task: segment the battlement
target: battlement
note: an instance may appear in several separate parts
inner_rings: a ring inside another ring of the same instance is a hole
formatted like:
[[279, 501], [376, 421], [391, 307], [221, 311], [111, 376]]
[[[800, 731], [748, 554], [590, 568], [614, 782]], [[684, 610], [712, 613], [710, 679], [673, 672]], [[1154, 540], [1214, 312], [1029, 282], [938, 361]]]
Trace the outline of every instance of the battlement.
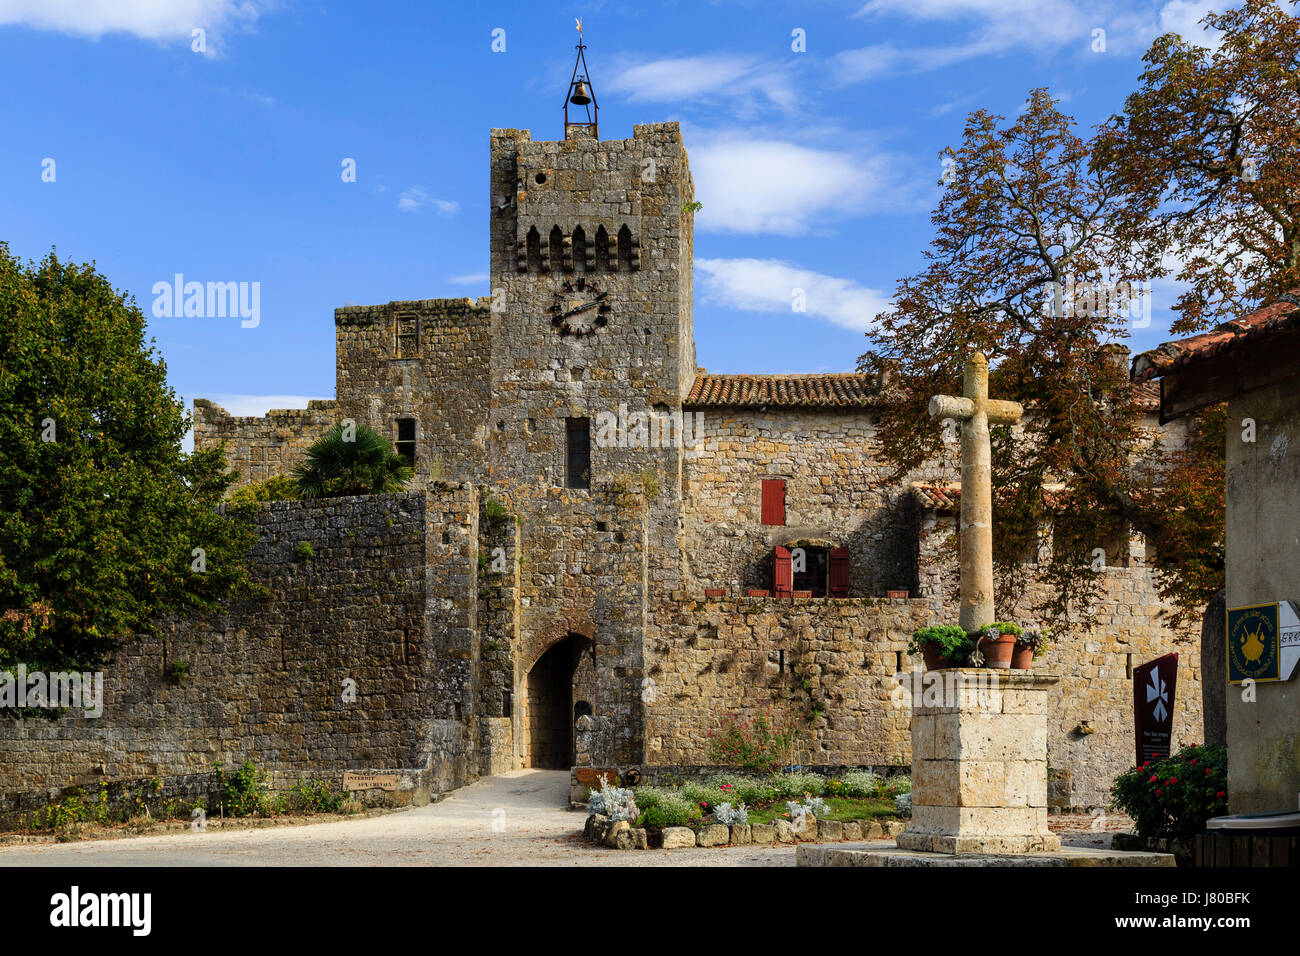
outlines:
[[397, 313], [432, 313], [444, 316], [451, 316], [478, 311], [484, 312], [490, 309], [491, 301], [489, 295], [474, 299], [466, 297], [413, 300], [395, 300], [385, 304], [369, 305], [348, 305], [334, 309], [335, 325], [373, 325], [390, 320]]

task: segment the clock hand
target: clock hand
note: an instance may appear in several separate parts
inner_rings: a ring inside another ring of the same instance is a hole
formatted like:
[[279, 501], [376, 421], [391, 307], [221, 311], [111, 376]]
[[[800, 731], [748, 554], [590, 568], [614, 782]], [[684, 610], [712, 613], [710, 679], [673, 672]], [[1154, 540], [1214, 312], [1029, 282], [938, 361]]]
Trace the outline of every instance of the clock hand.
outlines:
[[584, 304], [573, 309], [568, 312], [561, 315], [561, 319], [567, 319], [579, 313], [590, 309], [600, 304], [604, 297], [604, 293], [591, 302]]

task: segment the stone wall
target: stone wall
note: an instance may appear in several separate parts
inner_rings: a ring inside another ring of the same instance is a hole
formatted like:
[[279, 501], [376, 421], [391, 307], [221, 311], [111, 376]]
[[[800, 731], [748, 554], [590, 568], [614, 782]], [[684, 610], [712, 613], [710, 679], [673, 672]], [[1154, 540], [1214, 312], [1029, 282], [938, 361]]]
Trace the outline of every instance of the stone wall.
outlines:
[[314, 440], [329, 430], [339, 419], [338, 404], [331, 400], [311, 400], [307, 409], [270, 410], [266, 416], [231, 416], [226, 410], [206, 399], [195, 399], [193, 420], [194, 446], [197, 451], [225, 445], [228, 463], [239, 474], [231, 489], [289, 472], [301, 459]]
[[707, 736], [729, 713], [751, 718], [768, 709], [777, 723], [801, 729], [794, 761], [802, 765], [899, 766], [910, 763], [909, 707], [896, 690], [895, 672], [921, 666], [905, 653], [912, 631], [932, 621], [923, 601], [895, 599], [733, 599], [680, 602], [670, 624], [654, 627], [647, 642], [647, 676], [652, 682], [646, 710], [646, 764], [709, 765]]
[[[890, 468], [880, 460], [875, 425], [863, 410], [776, 408], [764, 409], [702, 408], [704, 439], [685, 455], [684, 500], [689, 572], [698, 588], [728, 588], [731, 595], [743, 594], [745, 588], [772, 588], [772, 548], [804, 540], [818, 540], [850, 550], [850, 597], [884, 597], [888, 590], [909, 588], [913, 577], [913, 530], [899, 495], [905, 484], [885, 485]], [[786, 525], [768, 527], [760, 522], [761, 488], [763, 478], [786, 479]], [[951, 474], [938, 467], [935, 475]]]
[[[104, 713], [98, 719], [67, 711], [56, 718], [0, 719], [0, 778], [6, 798], [0, 809], [22, 803], [21, 792], [142, 778], [176, 781], [210, 772], [219, 760], [228, 769], [248, 760], [273, 773], [276, 786], [292, 786], [300, 778], [325, 776], [338, 784], [344, 771], [401, 772], [406, 799], [419, 801], [470, 781], [480, 772], [478, 734], [464, 681], [476, 652], [473, 592], [478, 499], [470, 486], [443, 486], [434, 493], [272, 503], [249, 516], [260, 534], [250, 561], [268, 596], [235, 603], [223, 614], [162, 622], [158, 636], [141, 635], [122, 646], [104, 670]], [[167, 680], [164, 668], [180, 661], [188, 670], [178, 681]]]

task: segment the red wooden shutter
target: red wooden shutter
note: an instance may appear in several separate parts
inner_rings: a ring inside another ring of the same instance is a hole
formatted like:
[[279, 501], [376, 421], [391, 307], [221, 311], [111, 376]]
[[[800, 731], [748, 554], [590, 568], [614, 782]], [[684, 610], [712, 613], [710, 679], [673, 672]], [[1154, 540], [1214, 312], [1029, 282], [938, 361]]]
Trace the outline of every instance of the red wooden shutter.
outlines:
[[791, 596], [793, 591], [792, 555], [789, 549], [779, 546], [774, 548], [773, 591], [774, 596]]
[[785, 525], [785, 479], [780, 479], [762, 479], [761, 520], [762, 525]]
[[849, 552], [847, 548], [833, 548], [829, 553], [828, 576], [828, 595], [833, 598], [847, 598], [849, 594]]

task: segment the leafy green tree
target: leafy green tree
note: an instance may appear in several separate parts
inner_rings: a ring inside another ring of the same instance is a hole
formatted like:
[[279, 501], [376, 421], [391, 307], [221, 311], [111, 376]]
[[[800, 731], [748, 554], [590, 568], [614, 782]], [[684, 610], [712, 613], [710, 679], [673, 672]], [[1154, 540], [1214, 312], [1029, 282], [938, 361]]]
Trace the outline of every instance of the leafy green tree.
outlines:
[[413, 471], [406, 459], [396, 453], [390, 441], [368, 426], [358, 425], [346, 429], [340, 424], [313, 443], [306, 453], [305, 460], [294, 469], [293, 477], [298, 487], [300, 497], [305, 499], [391, 493], [403, 490], [411, 480]]
[[144, 337], [145, 316], [89, 264], [62, 263], [53, 252], [41, 263], [21, 264], [0, 242], [0, 501], [0, 668], [22, 664], [47, 669], [94, 669], [125, 636], [152, 630], [154, 620], [169, 614], [218, 609], [223, 599], [257, 592], [242, 561], [252, 540], [252, 530], [216, 511], [230, 482], [222, 450], [184, 454], [180, 445], [190, 419], [166, 380], [166, 366]]

